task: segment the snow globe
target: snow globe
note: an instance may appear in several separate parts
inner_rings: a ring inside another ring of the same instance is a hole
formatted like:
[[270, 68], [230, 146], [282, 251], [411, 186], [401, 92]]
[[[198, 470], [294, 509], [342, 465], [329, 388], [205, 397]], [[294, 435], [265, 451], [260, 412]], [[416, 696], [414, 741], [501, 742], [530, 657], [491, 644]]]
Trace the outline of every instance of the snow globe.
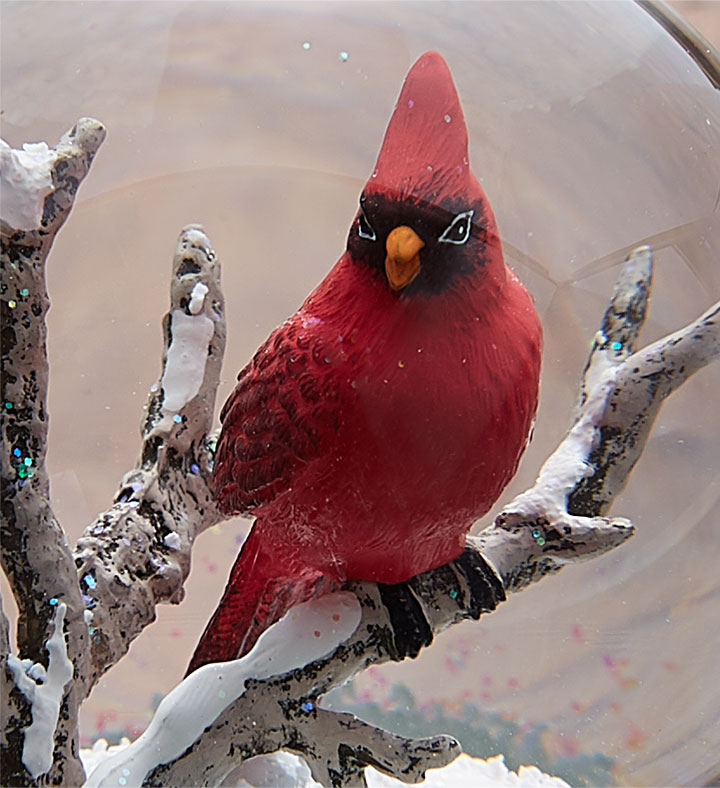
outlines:
[[[228, 337], [217, 407], [234, 387], [235, 377], [270, 331], [295, 310], [339, 256], [403, 78], [421, 52], [440, 51], [452, 71], [466, 119], [472, 167], [494, 208], [506, 260], [533, 295], [545, 334], [540, 404], [533, 439], [511, 484], [474, 533], [490, 525], [504, 503], [532, 486], [540, 468], [570, 428], [584, 366], [623, 261], [638, 247], [651, 247], [655, 267], [643, 346], [692, 323], [719, 298], [720, 109], [717, 53], [660, 6], [621, 3], [283, 3], [14, 4], [3, 10], [3, 138], [14, 148], [44, 139], [51, 145], [82, 116], [99, 118], [108, 134], [54, 244], [46, 276], [53, 307], [47, 318], [50, 363], [48, 469], [53, 507], [71, 545], [114, 500], [120, 481], [136, 461], [145, 396], [158, 379], [172, 247], [180, 227], [201, 222], [222, 262]], [[372, 667], [326, 698], [326, 708], [346, 711], [407, 737], [450, 733], [472, 757], [503, 755], [509, 769], [531, 764], [574, 785], [709, 785], [718, 775], [720, 691], [714, 677], [718, 640], [714, 513], [720, 492], [719, 366], [709, 363], [666, 400], [625, 490], [613, 502], [611, 514], [633, 521], [635, 536], [617, 550], [549, 577], [474, 622], [464, 622], [440, 635], [416, 659]], [[237, 521], [216, 524], [198, 538], [182, 605], [157, 607], [157, 620], [135, 639], [125, 657], [100, 679], [81, 710], [81, 744], [139, 737], [159, 702], [182, 678], [194, 644], [215, 606], [249, 523]]]

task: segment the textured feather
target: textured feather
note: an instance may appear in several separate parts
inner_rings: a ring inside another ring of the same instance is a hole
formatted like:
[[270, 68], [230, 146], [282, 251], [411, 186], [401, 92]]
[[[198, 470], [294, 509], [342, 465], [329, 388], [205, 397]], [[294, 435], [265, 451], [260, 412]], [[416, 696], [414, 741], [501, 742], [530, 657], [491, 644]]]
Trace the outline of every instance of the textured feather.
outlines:
[[222, 431], [216, 453], [215, 487], [221, 508], [228, 513], [246, 513], [272, 500], [290, 487], [297, 471], [321, 453], [326, 432], [337, 428], [338, 414], [335, 404], [338, 394], [337, 384], [330, 373], [329, 358], [335, 351], [313, 331], [312, 320], [305, 326], [301, 315], [297, 314], [273, 332], [248, 365], [239, 373], [237, 385], [221, 411], [221, 422], [228, 426]]

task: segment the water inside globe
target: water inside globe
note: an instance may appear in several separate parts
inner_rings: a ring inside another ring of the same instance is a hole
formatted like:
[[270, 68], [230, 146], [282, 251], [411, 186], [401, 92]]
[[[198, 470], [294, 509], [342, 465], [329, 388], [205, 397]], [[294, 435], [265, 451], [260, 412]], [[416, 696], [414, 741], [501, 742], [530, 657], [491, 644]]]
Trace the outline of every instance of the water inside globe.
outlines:
[[[72, 540], [110, 501], [121, 476], [135, 461], [144, 398], [158, 374], [161, 331], [174, 239], [184, 224], [202, 222], [222, 261], [230, 337], [219, 403], [225, 399], [239, 370], [272, 328], [290, 315], [342, 252], [359, 193], [370, 172], [403, 77], [420, 52], [441, 51], [453, 73], [467, 120], [472, 165], [494, 208], [508, 261], [532, 292], [546, 331], [541, 402], [533, 441], [504, 500], [526, 488], [569, 425], [580, 373], [622, 259], [639, 243], [652, 245], [657, 265], [644, 341], [652, 341], [698, 317], [720, 294], [720, 101], [707, 76], [668, 33], [635, 3], [533, 3], [233, 4], [169, 3], [17, 5], [3, 11], [3, 137], [16, 147], [27, 141], [54, 141], [81, 116], [97, 116], [109, 132], [49, 262], [50, 442], [53, 503]], [[664, 405], [644, 454], [612, 513], [632, 518], [638, 532], [628, 544], [595, 562], [567, 569], [474, 623], [452, 628], [414, 662], [376, 668], [359, 677], [344, 699], [393, 725], [423, 718], [462, 721], [470, 749], [502, 750], [580, 784], [680, 785], [709, 779], [718, 767], [720, 686], [716, 679], [718, 636], [717, 510], [720, 499], [720, 367], [703, 369]], [[226, 522], [199, 539], [183, 606], [158, 609], [158, 621], [135, 642], [127, 658], [101, 682], [83, 710], [84, 737], [135, 735], [145, 727], [154, 696], [175, 684], [221, 591], [246, 525]]]

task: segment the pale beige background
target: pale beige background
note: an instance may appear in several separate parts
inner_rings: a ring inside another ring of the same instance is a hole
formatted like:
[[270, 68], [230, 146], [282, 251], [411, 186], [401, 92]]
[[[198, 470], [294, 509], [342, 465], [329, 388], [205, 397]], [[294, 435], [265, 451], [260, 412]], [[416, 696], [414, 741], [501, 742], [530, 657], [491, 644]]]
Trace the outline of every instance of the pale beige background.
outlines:
[[[2, 131], [9, 143], [56, 139], [82, 114], [101, 118], [110, 132], [49, 262], [52, 500], [72, 540], [110, 501], [122, 473], [134, 462], [144, 395], [159, 373], [160, 329], [175, 236], [187, 222], [203, 222], [222, 261], [229, 316], [229, 338], [221, 400], [230, 392], [236, 372], [273, 327], [291, 312], [337, 258], [405, 72], [420, 52], [434, 47], [445, 55], [456, 79], [468, 122], [472, 162], [496, 211], [508, 258], [536, 297], [546, 332], [542, 399], [536, 436], [508, 496], [530, 483], [540, 463], [567, 426], [577, 376], [625, 248], [650, 238], [657, 247], [656, 283], [646, 337], [652, 340], [692, 319], [720, 296], [718, 191], [720, 187], [719, 96], [678, 45], [633, 3], [143, 3], [5, 2], [2, 8]], [[619, 778], [646, 785], [691, 783], [717, 767], [720, 738], [718, 528], [720, 428], [718, 364], [698, 375], [666, 404], [642, 462], [614, 512], [634, 519], [638, 535], [624, 548], [587, 566], [572, 568], [512, 600], [479, 624], [457, 627], [414, 662], [373, 671], [359, 681], [359, 690], [381, 699], [389, 682], [403, 681], [423, 700], [442, 699], [450, 707], [465, 697], [523, 721], [548, 723], [547, 746], [558, 752], [601, 751], [617, 759]], [[183, 606], [167, 607], [95, 691], [84, 712], [85, 734], [139, 732], [148, 721], [153, 694], [166, 692], [177, 682], [218, 596], [247, 524], [227, 523], [199, 539]]]
[[692, 25], [717, 49], [720, 45], [720, 4], [715, 0], [672, 0], [669, 4], [676, 12], [680, 14]]

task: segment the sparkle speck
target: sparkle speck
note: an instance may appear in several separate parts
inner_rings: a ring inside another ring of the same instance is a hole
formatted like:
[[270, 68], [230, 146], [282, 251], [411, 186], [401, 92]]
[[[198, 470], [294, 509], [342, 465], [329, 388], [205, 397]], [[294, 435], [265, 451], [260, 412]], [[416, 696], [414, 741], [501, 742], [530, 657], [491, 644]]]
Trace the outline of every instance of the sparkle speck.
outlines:
[[532, 533], [533, 537], [537, 539], [541, 535], [539, 530], [538, 529], [534, 529]]
[[118, 783], [123, 786], [126, 785], [127, 781], [125, 777], [121, 777], [118, 779]]
[[398, 363], [398, 367], [400, 368], [404, 368], [405, 365], [403, 361], [401, 360], [399, 360]]
[[24, 297], [28, 296], [29, 294], [29, 290], [28, 288], [24, 288], [20, 291], [20, 295]]
[[17, 306], [17, 302], [14, 300], [9, 300], [8, 303], [9, 308], [13, 309]]
[[218, 697], [222, 699], [226, 697], [226, 692], [223, 690], [219, 690], [218, 693]]
[[451, 121], [451, 117], [448, 113], [444, 116], [444, 120], [446, 123], [450, 123]]
[[458, 595], [458, 591], [454, 589], [450, 591], [449, 594], [451, 598], [456, 599]]
[[4, 405], [5, 409], [7, 410], [11, 410], [13, 407], [13, 403], [9, 402], [5, 402]]
[[200, 473], [200, 469], [198, 465], [193, 463], [190, 467], [191, 472], [196, 475]]
[[54, 606], [58, 604], [58, 599], [56, 598], [52, 598], [49, 600], [49, 604], [52, 606]]
[[410, 99], [408, 101], [408, 107], [412, 108], [414, 105], [414, 100]]
[[340, 51], [338, 55], [340, 62], [345, 62], [347, 61], [349, 57], [349, 53], [346, 51]]
[[32, 465], [32, 460], [30, 457], [26, 457], [23, 461], [25, 466], [29, 466], [28, 467]]
[[97, 587], [97, 582], [95, 578], [90, 574], [86, 574], [83, 578], [84, 583], [91, 589]]
[[306, 41], [304, 43], [303, 41], [302, 48], [306, 51], [310, 49], [311, 45], [310, 42]]
[[303, 710], [308, 712], [313, 710], [313, 706], [312, 702], [308, 701], [304, 702], [301, 707]]
[[13, 451], [14, 456], [16, 457], [20, 457], [22, 453], [20, 449], [19, 448], [15, 448]]
[[622, 344], [621, 343], [616, 341], [616, 342], [611, 343], [611, 348], [616, 351], [617, 351], [621, 350], [622, 346]]
[[537, 544], [540, 546], [544, 546], [546, 542], [545, 538], [541, 537], [540, 536], [537, 540]]
[[178, 423], [182, 422], [182, 418], [179, 414], [175, 414], [173, 418], [174, 423]]
[[122, 775], [127, 776], [131, 775], [130, 774], [130, 770], [126, 768], [122, 770]]

